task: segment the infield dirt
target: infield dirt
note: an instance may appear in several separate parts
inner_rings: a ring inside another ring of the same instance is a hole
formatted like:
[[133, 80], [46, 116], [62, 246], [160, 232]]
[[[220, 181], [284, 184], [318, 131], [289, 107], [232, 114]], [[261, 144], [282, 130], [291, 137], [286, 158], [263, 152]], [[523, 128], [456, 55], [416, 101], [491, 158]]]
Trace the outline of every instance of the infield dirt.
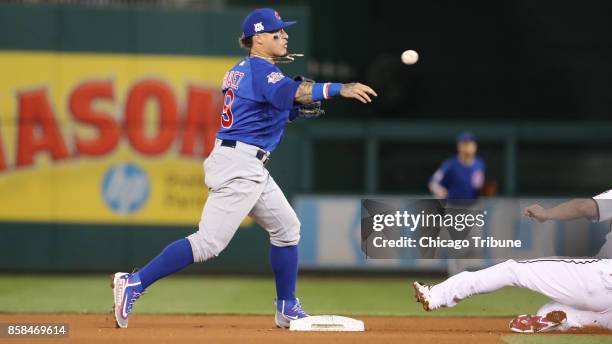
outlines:
[[[23, 343], [27, 342], [44, 343], [128, 343], [132, 344], [147, 343], [168, 343], [177, 344], [200, 343], [289, 343], [293, 344], [306, 343], [345, 343], [349, 344], [364, 343], [454, 343], [502, 343], [501, 336], [510, 334], [507, 326], [509, 318], [487, 318], [377, 317], [355, 317], [365, 321], [367, 332], [355, 333], [315, 333], [293, 332], [276, 328], [272, 316], [219, 316], [203, 315], [199, 316], [167, 315], [132, 315], [128, 329], [116, 329], [111, 313], [86, 315], [74, 314], [0, 314], [0, 323], [69, 323], [69, 339], [16, 339], [12, 340], [0, 339], [1, 343]], [[612, 334], [604, 331], [588, 330], [580, 333], [603, 334]]]

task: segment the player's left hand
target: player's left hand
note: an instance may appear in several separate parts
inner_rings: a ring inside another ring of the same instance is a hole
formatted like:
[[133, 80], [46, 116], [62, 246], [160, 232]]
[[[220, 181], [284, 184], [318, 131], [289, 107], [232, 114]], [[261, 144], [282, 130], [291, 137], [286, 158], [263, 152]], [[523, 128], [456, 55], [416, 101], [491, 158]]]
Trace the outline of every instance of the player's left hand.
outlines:
[[546, 214], [546, 209], [541, 206], [538, 204], [534, 204], [524, 209], [523, 215], [535, 219], [540, 222], [544, 222], [548, 220], [549, 219]]
[[353, 98], [358, 100], [364, 103], [368, 103], [372, 102], [371, 97], [376, 97], [377, 93], [370, 87], [366, 85], [359, 83], [350, 83], [346, 84], [343, 84], [340, 93], [341, 96], [347, 98]]

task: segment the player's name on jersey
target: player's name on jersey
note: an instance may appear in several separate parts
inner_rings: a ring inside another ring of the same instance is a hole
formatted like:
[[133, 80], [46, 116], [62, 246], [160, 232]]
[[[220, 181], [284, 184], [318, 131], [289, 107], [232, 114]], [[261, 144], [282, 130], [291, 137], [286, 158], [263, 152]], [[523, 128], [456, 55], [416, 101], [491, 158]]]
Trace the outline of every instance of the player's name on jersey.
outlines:
[[[0, 172], [14, 168], [34, 166], [38, 155], [49, 155], [51, 162], [84, 157], [100, 157], [112, 154], [123, 141], [134, 152], [149, 157], [162, 155], [177, 147], [179, 155], [200, 157], [207, 156], [214, 146], [214, 136], [219, 127], [218, 114], [222, 106], [217, 90], [193, 85], [187, 85], [185, 105], [179, 104], [175, 90], [161, 79], [148, 78], [137, 81], [128, 89], [123, 102], [118, 100], [117, 88], [112, 80], [87, 80], [76, 85], [64, 100], [66, 104], [54, 104], [49, 95], [57, 91], [47, 87], [14, 91], [15, 102], [18, 106], [15, 115], [14, 127], [5, 125], [0, 133]], [[158, 106], [152, 118], [147, 109], [152, 102]], [[13, 130], [14, 141], [7, 138], [8, 130]], [[89, 129], [93, 133], [85, 136], [80, 129]], [[65, 108], [67, 112], [65, 116], [55, 110]], [[100, 109], [100, 104], [105, 105], [104, 109], [114, 109], [106, 111]]]
[[230, 88], [237, 90], [239, 87], [240, 82], [244, 77], [244, 73], [237, 71], [232, 71], [234, 70], [226, 72], [226, 73], [223, 79], [222, 87], [223, 89]]
[[404, 236], [397, 239], [386, 239], [380, 236], [377, 236], [372, 239], [372, 245], [377, 248], [446, 248], [458, 250], [471, 247], [478, 248], [521, 248], [522, 244], [521, 240], [503, 239], [496, 239], [493, 237], [480, 237], [476, 236], [468, 239], [442, 239], [439, 237], [422, 237], [418, 239]]

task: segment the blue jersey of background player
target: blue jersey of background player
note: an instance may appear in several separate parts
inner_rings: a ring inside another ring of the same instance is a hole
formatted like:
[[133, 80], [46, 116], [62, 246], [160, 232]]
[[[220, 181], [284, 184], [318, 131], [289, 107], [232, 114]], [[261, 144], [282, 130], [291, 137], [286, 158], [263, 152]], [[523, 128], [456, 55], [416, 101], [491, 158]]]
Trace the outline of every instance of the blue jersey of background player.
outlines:
[[430, 190], [435, 197], [440, 199], [455, 200], [472, 200], [478, 198], [480, 191], [483, 186], [485, 177], [485, 166], [483, 160], [476, 155], [477, 147], [475, 138], [470, 132], [464, 132], [457, 139], [457, 146], [458, 154], [454, 157], [446, 159], [430, 179], [429, 186]]

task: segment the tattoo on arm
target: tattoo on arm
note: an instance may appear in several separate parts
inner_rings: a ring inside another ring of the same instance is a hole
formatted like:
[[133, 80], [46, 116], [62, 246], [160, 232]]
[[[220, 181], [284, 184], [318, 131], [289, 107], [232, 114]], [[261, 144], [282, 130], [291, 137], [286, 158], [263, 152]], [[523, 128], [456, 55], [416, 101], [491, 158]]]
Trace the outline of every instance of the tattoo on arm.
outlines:
[[341, 90], [341, 94], [343, 92], [345, 92], [345, 93], [351, 90], [357, 84], [355, 83], [345, 83], [347, 84], [342, 84]]
[[311, 82], [302, 82], [299, 86], [295, 94], [295, 102], [302, 104], [309, 104], [313, 102], [312, 93], [313, 85], [315, 85]]

